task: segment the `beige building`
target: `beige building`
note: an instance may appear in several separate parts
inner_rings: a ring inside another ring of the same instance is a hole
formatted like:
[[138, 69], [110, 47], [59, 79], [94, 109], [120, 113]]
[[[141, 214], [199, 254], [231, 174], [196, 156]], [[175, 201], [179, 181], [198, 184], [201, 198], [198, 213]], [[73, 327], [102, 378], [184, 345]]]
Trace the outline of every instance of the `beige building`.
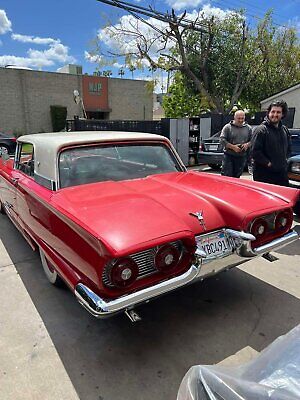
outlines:
[[272, 96], [261, 101], [261, 110], [267, 110], [268, 106], [274, 101], [279, 100], [283, 100], [287, 103], [289, 108], [295, 108], [295, 111], [293, 127], [296, 128], [300, 128], [300, 83], [297, 84], [278, 93]]
[[82, 105], [74, 102], [73, 94], [75, 89], [80, 93], [88, 115], [91, 118], [127, 120], [152, 120], [153, 112], [153, 104], [152, 95], [147, 88], [147, 82], [128, 79], [111, 78], [65, 73], [58, 73], [18, 69], [0, 68], [0, 86], [1, 90], [0, 101], [0, 131], [22, 134], [53, 131], [50, 113], [50, 106], [55, 105], [67, 107], [67, 118], [72, 119], [74, 115], [83, 116]]

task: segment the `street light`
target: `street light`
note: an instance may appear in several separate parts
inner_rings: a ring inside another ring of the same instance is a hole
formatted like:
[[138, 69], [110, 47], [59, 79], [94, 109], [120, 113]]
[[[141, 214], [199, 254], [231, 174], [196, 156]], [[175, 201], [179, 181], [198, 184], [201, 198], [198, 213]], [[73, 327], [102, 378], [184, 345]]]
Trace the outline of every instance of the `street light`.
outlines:
[[76, 88], [73, 92], [73, 95], [74, 101], [77, 105], [78, 104], [80, 103], [82, 107], [84, 118], [87, 119], [87, 115], [85, 109], [83, 101], [80, 95], [78, 90]]

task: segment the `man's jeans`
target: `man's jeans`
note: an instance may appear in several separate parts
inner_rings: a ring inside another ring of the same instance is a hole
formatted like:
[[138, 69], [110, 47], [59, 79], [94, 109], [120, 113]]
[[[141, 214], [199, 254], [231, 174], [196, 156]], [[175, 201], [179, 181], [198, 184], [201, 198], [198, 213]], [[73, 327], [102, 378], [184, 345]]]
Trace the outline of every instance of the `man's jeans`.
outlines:
[[247, 159], [246, 153], [245, 156], [234, 156], [224, 153], [224, 158], [223, 158], [221, 175], [226, 176], [238, 178], [242, 175]]

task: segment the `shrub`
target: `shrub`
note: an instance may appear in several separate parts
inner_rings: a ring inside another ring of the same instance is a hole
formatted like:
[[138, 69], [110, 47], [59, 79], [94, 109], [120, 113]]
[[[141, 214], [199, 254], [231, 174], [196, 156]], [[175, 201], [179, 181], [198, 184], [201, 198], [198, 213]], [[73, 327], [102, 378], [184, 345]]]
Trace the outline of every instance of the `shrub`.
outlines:
[[67, 111], [67, 107], [58, 105], [52, 105], [50, 106], [50, 110], [52, 125], [53, 131], [56, 132], [60, 131], [65, 128], [66, 123]]

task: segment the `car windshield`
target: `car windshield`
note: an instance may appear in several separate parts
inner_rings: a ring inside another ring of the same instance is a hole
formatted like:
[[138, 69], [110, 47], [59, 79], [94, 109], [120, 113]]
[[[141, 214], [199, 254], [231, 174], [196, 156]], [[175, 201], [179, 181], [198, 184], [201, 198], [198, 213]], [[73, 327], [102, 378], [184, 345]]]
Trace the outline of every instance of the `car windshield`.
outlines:
[[60, 186], [61, 188], [96, 182], [111, 181], [119, 181], [131, 179], [142, 178], [151, 175], [170, 172], [181, 171], [183, 170], [169, 149], [164, 144], [113, 144], [115, 145], [79, 147], [69, 149], [62, 151], [59, 157], [59, 166]]

